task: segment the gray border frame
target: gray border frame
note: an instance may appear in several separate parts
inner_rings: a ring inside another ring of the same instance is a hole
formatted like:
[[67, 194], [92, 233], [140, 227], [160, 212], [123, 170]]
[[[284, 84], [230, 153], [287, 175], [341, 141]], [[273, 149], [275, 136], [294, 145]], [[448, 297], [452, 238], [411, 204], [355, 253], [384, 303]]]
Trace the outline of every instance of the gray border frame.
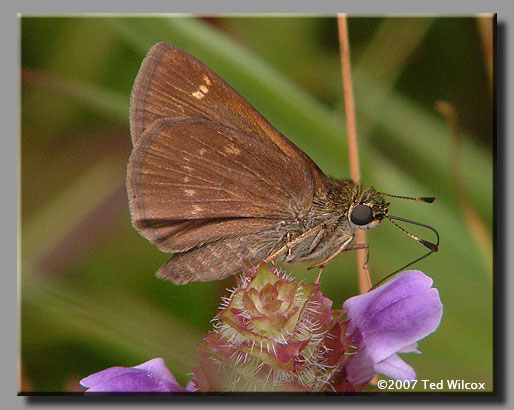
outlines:
[[[255, 2], [247, 4], [234, 0], [209, 3], [205, 0], [171, 1], [147, 0], [143, 2], [94, 0], [74, 4], [60, 0], [48, 0], [44, 2], [22, 1], [2, 7], [2, 48], [6, 53], [2, 66], [2, 107], [6, 114], [1, 117], [7, 120], [7, 128], [1, 140], [6, 146], [1, 152], [1, 187], [5, 188], [2, 203], [4, 222], [2, 232], [2, 259], [7, 262], [2, 276], [6, 286], [2, 286], [2, 322], [5, 326], [3, 347], [2, 396], [7, 408], [46, 407], [70, 407], [76, 404], [102, 408], [114, 404], [136, 407], [152, 404], [165, 406], [194, 404], [214, 406], [232, 404], [276, 405], [282, 407], [312, 406], [324, 403], [331, 406], [346, 406], [359, 403], [365, 406], [376, 404], [380, 406], [421, 403], [420, 397], [388, 397], [380, 396], [352, 398], [328, 397], [324, 400], [312, 398], [260, 397], [254, 401], [252, 396], [227, 397], [177, 398], [173, 401], [140, 397], [120, 400], [112, 398], [82, 400], [75, 397], [17, 397], [16, 359], [18, 346], [18, 316], [13, 315], [13, 307], [18, 297], [14, 290], [14, 273], [17, 269], [17, 258], [14, 262], [19, 236], [18, 223], [19, 169], [19, 123], [20, 98], [19, 91], [19, 22], [16, 14], [126, 13], [177, 12], [213, 13], [256, 12], [333, 14], [339, 10], [354, 14], [389, 14], [394, 13], [459, 15], [480, 12], [498, 12], [497, 76], [498, 94], [498, 125], [495, 187], [497, 228], [496, 234], [497, 314], [497, 397], [473, 396], [422, 397], [423, 404], [430, 406], [486, 404], [504, 406], [512, 403], [509, 375], [514, 363], [513, 357], [508, 348], [514, 342], [512, 320], [513, 304], [510, 297], [514, 292], [512, 275], [512, 248], [511, 235], [514, 230], [514, 223], [508, 211], [514, 200], [511, 179], [514, 169], [510, 159], [514, 157], [514, 145], [509, 137], [509, 103], [513, 90], [507, 74], [512, 66], [512, 30], [513, 6], [506, 1], [466, 1], [464, 10], [462, 2], [443, 0], [413, 3], [407, 0], [390, 0], [386, 2], [369, 2], [350, 5], [340, 2], [319, 0], [315, 2]], [[12, 81], [15, 75], [18, 81]]]

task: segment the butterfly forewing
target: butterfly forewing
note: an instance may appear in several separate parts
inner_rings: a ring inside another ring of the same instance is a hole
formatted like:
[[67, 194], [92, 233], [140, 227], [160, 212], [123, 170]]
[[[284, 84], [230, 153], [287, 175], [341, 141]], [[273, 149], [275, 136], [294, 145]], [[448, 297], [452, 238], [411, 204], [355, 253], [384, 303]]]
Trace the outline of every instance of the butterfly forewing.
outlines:
[[157, 43], [149, 52], [145, 58], [138, 73], [131, 96], [130, 122], [133, 145], [155, 120], [163, 118], [186, 118], [205, 119], [242, 132], [266, 145], [279, 150], [292, 159], [299, 161], [306, 167], [310, 169], [317, 189], [323, 185], [320, 170], [312, 160], [279, 132], [236, 91], [216, 74], [194, 57], [177, 47], [164, 43]]
[[222, 238], [266, 230], [283, 220], [291, 220], [301, 215], [302, 205], [308, 202], [313, 195], [313, 180], [310, 170], [293, 160], [275, 147], [262, 144], [260, 140], [228, 127], [205, 120], [168, 118], [154, 121], [137, 140], [129, 161], [127, 183], [131, 211], [134, 225], [147, 238], [158, 245], [161, 250], [170, 252], [183, 251], [195, 246]]

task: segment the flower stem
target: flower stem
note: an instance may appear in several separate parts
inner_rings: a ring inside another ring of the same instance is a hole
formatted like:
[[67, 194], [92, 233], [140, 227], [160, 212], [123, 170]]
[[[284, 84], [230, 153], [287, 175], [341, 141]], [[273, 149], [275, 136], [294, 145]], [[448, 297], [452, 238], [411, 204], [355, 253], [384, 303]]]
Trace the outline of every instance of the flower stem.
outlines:
[[[356, 126], [355, 108], [352, 83], [350, 53], [346, 13], [340, 13], [338, 16], [338, 25], [343, 86], [343, 91], [348, 141], [348, 146], [350, 170], [350, 176], [354, 182], [360, 182], [360, 171], [358, 147], [358, 142]], [[365, 265], [365, 259], [366, 257], [365, 250], [357, 250], [357, 255], [359, 278], [359, 287], [361, 295], [372, 287], [368, 271]], [[356, 235], [356, 243], [366, 243], [366, 238], [365, 231], [361, 230], [357, 230]]]

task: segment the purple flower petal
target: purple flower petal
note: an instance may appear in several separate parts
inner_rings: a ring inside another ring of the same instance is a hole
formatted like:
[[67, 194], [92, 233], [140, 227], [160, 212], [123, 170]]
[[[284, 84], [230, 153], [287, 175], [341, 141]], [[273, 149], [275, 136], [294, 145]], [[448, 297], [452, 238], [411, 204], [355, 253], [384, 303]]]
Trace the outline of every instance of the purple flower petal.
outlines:
[[93, 374], [81, 380], [80, 384], [88, 389], [87, 393], [94, 392], [181, 392], [194, 391], [183, 388], [179, 385], [173, 375], [167, 368], [164, 362], [161, 358], [156, 358], [139, 365], [131, 368], [123, 367], [112, 367]]
[[[371, 292], [348, 299], [344, 304], [343, 308], [347, 311], [350, 321], [349, 332], [353, 332], [357, 343], [365, 348], [353, 358], [348, 365], [350, 379], [353, 383], [358, 384], [365, 382], [374, 372], [378, 372], [377, 365], [398, 352], [415, 351], [415, 342], [423, 338], [434, 331], [439, 325], [442, 314], [442, 306], [437, 289], [430, 288], [433, 280], [419, 271], [406, 271]], [[413, 374], [413, 370], [398, 357], [392, 358], [390, 362], [383, 363], [382, 368], [389, 373], [401, 377]]]
[[139, 369], [151, 374], [155, 377], [159, 379], [168, 381], [174, 384], [178, 384], [176, 380], [170, 370], [166, 366], [164, 360], [160, 358], [154, 358], [142, 364], [133, 367], [133, 369]]
[[417, 351], [418, 342], [405, 346], [396, 352], [399, 353], [415, 353], [419, 354], [421, 353], [418, 349]]
[[381, 362], [375, 365], [374, 368], [375, 372], [382, 374], [393, 379], [400, 380], [412, 380], [416, 379], [416, 374], [413, 368], [403, 361], [397, 354], [394, 354], [389, 357]]
[[190, 380], [187, 384], [185, 388], [186, 391], [190, 392], [194, 392], [198, 390], [194, 381], [195, 380]]
[[403, 348], [430, 334], [438, 327], [442, 314], [442, 307], [437, 290], [431, 288], [432, 280], [421, 272], [417, 271], [406, 271], [389, 282], [371, 292], [348, 299], [344, 304], [343, 308], [348, 312], [348, 316], [351, 320], [349, 330], [351, 332], [358, 328], [360, 337], [364, 340], [368, 356], [377, 363]]

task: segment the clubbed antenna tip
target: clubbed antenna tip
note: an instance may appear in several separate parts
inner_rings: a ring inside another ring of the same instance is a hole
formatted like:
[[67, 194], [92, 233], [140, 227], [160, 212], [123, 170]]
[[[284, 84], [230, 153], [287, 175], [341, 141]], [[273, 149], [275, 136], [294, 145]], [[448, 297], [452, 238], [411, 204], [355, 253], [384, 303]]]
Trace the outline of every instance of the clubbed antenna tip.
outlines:
[[428, 241], [421, 239], [418, 241], [433, 252], [437, 252], [438, 250], [438, 246]]

